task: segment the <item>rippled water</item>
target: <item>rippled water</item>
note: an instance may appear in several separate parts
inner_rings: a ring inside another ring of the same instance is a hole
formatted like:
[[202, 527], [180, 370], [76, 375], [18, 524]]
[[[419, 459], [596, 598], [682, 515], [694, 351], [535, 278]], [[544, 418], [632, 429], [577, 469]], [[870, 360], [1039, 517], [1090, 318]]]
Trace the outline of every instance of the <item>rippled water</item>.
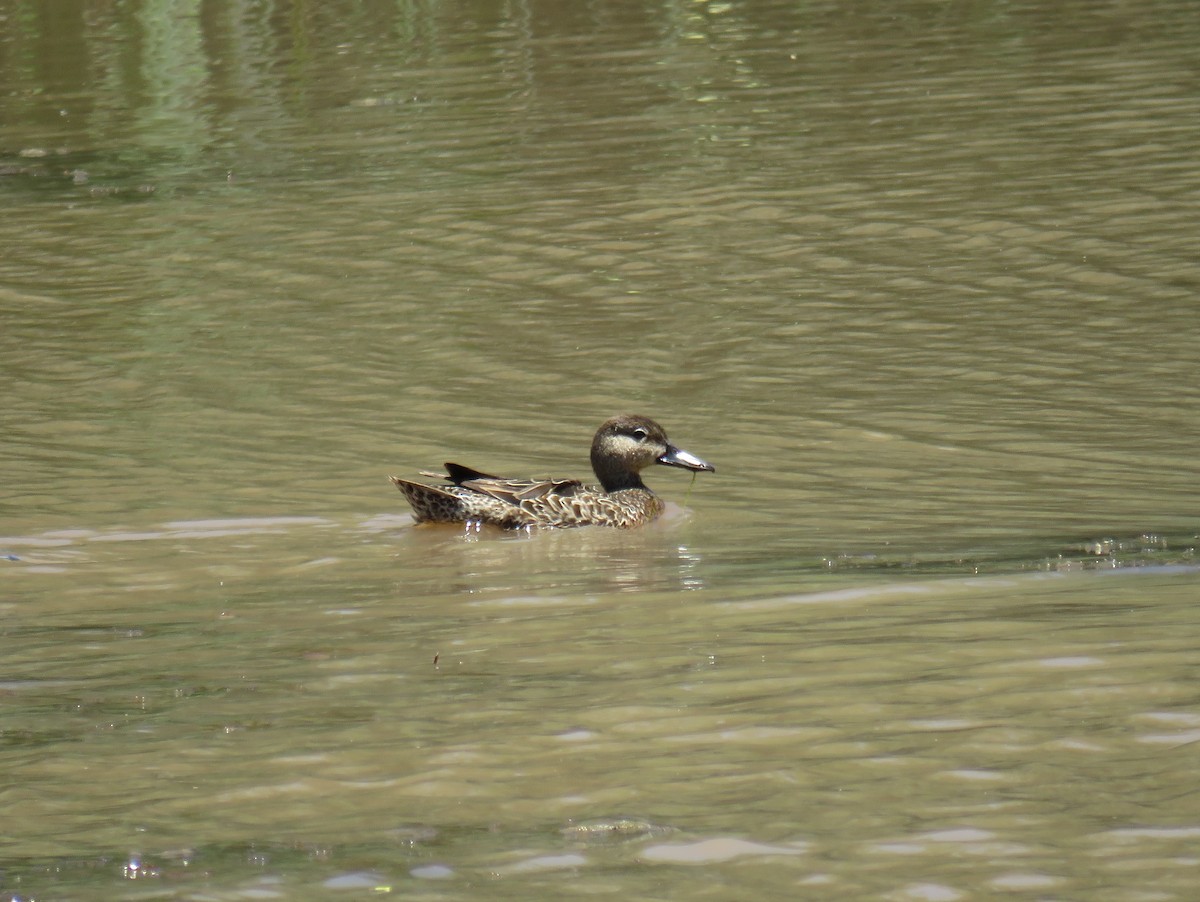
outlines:
[[[20, 7], [2, 10], [0, 128], [0, 463], [0, 693], [5, 834], [0, 889], [16, 898], [282, 898], [396, 894], [527, 899], [607, 893], [639, 898], [1190, 899], [1197, 884], [1196, 509], [1200, 353], [1195, 238], [1200, 110], [1187, 78], [1199, 34], [1188, 4], [1125, 7], [755, 5], [685, 3], [280, 8], [141, 4], [52, 16]], [[671, 502], [667, 518], [643, 530], [506, 535], [414, 526], [387, 478], [456, 461], [505, 474], [585, 476], [591, 432], [616, 411], [649, 413], [718, 473], [653, 472], [647, 481]]]

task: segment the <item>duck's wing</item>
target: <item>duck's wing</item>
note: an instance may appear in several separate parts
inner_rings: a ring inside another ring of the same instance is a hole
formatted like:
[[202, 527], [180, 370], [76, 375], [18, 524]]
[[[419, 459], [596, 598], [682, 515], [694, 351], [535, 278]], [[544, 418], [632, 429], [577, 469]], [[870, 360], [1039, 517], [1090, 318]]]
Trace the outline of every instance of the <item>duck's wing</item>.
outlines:
[[462, 487], [516, 506], [544, 501], [551, 497], [559, 497], [572, 494], [582, 486], [577, 480], [539, 480], [476, 479], [463, 482]]
[[531, 479], [527, 480], [509, 479], [489, 475], [465, 466], [447, 462], [445, 465], [448, 475], [444, 477], [458, 486], [516, 506], [550, 496], [562, 496], [571, 495], [583, 485], [578, 480], [566, 479]]

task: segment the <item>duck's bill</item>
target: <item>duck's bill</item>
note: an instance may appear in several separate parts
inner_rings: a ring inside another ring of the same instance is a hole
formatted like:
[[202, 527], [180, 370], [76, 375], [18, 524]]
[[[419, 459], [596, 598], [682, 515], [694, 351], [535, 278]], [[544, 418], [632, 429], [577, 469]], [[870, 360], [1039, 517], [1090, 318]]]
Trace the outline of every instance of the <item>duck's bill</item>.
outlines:
[[704, 471], [715, 472], [715, 467], [687, 451], [669, 445], [667, 452], [658, 458], [657, 463], [695, 471]]

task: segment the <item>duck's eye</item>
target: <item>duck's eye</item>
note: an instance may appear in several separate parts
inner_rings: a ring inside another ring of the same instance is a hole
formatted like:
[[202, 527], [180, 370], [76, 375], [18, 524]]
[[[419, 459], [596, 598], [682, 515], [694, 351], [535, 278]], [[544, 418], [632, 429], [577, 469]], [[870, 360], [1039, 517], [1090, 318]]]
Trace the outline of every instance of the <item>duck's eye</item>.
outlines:
[[645, 441], [648, 436], [648, 430], [637, 426], [631, 433], [634, 438], [640, 442]]

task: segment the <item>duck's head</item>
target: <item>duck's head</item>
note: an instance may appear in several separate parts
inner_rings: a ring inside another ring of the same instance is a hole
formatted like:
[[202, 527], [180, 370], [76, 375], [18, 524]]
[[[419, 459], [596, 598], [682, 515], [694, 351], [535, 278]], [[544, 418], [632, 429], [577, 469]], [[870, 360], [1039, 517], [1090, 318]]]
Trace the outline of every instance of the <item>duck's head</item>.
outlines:
[[595, 435], [591, 449], [591, 460], [594, 471], [606, 491], [645, 487], [638, 473], [654, 463], [696, 471], [715, 471], [715, 467], [692, 454], [671, 444], [661, 426], [647, 417], [635, 415], [619, 415], [604, 422]]

